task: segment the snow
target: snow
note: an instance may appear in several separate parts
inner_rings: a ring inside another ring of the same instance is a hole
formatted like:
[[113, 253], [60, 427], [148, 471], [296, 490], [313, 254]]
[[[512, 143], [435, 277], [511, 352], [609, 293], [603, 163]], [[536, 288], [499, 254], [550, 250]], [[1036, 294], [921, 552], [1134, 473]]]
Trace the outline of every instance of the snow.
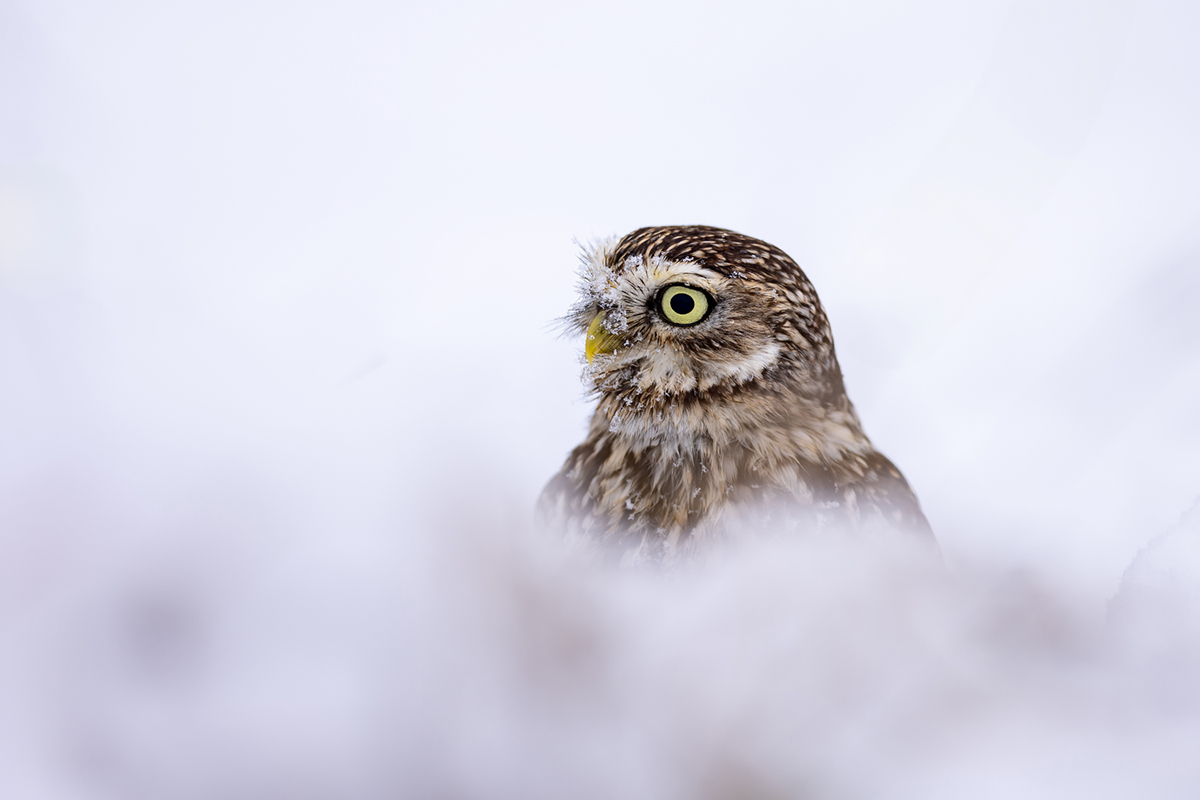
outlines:
[[244, 499], [220, 489], [141, 520], [68, 491], [59, 496], [86, 516], [87, 525], [51, 531], [65, 550], [5, 634], [5, 793], [61, 780], [82, 797], [328, 796], [631, 797], [823, 796], [827, 797], [1190, 796], [1200, 783], [1194, 752], [1200, 729], [1200, 616], [1195, 573], [1161, 593], [1151, 553], [1196, 546], [1195, 514], [1139, 558], [1113, 603], [1112, 620], [1095, 620], [1082, 600], [1054, 586], [1053, 576], [974, 565], [946, 566], [938, 554], [897, 541], [839, 536], [760, 543], [669, 575], [600, 568], [531, 533], [509, 499], [486, 496], [456, 517], [429, 510], [348, 528], [337, 523], [353, 509], [326, 508], [321, 522], [289, 520], [302, 498]]

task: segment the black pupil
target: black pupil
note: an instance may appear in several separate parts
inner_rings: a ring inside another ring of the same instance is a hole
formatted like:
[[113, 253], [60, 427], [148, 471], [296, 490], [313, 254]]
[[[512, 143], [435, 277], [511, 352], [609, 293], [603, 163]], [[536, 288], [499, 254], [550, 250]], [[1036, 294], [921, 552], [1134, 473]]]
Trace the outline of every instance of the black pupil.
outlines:
[[669, 301], [671, 309], [677, 314], [682, 316], [691, 313], [694, 309], [696, 304], [694, 299], [690, 295], [681, 292], [674, 295]]

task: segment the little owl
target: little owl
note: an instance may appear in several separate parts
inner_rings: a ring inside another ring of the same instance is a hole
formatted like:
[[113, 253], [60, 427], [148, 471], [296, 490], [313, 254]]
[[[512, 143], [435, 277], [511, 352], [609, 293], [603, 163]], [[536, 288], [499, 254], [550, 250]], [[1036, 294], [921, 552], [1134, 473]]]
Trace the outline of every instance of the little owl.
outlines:
[[881, 525], [932, 536], [918, 501], [899, 470], [872, 446], [844, 389], [829, 323], [812, 285], [796, 263], [777, 247], [731, 231], [701, 225], [643, 228], [584, 252], [580, 301], [566, 319], [572, 330], [585, 334], [586, 378], [599, 401], [584, 442], [575, 448], [539, 500], [539, 515], [548, 526], [622, 556], [622, 562], [672, 561], [698, 553], [708, 544], [750, 530], [775, 533], [841, 527], [856, 531]]

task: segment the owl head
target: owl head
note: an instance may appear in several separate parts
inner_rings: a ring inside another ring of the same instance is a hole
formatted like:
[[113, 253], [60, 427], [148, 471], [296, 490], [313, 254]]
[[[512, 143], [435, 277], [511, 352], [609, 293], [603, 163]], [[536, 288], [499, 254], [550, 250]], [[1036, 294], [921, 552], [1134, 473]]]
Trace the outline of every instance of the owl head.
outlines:
[[594, 391], [629, 405], [699, 396], [726, 395], [752, 389], [799, 394], [822, 405], [839, 403], [845, 395], [828, 322], [814, 288], [797, 264], [780, 249], [748, 236], [709, 226], [646, 227], [585, 249], [582, 260], [581, 299], [566, 320], [572, 329], [585, 335], [586, 377]]
[[549, 524], [586, 540], [620, 544], [629, 558], [673, 559], [678, 550], [761, 524], [765, 530], [821, 530], [827, 524], [869, 525], [871, 519], [930, 533], [915, 496], [897, 468], [872, 446], [845, 392], [828, 322], [812, 284], [792, 259], [770, 244], [726, 230], [700, 226], [644, 228], [585, 250], [580, 301], [567, 319], [573, 329], [585, 337], [586, 377], [599, 399], [585, 441], [575, 448], [543, 494], [538, 511]]

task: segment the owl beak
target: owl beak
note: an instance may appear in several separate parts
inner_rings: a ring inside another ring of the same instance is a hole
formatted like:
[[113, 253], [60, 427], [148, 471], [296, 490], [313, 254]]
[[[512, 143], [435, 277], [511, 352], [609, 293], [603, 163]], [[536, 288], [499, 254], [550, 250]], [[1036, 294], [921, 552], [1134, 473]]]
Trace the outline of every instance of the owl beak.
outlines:
[[622, 341], [622, 337], [609, 332], [602, 324], [606, 316], [606, 312], [600, 311], [593, 319], [588, 328], [585, 345], [585, 356], [590, 365], [597, 354], [608, 354], [615, 351]]

